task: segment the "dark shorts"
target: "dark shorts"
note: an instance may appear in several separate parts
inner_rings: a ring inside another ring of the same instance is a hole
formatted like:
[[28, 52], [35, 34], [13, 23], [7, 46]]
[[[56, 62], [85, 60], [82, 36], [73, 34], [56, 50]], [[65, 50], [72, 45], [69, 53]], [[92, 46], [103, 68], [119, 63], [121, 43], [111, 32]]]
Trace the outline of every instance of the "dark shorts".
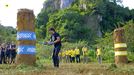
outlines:
[[1, 57], [5, 57], [5, 52], [1, 52]]
[[17, 53], [15, 52], [17, 51], [13, 50], [11, 52], [11, 58], [14, 59], [15, 58]]
[[6, 51], [6, 57], [10, 58], [10, 51]]

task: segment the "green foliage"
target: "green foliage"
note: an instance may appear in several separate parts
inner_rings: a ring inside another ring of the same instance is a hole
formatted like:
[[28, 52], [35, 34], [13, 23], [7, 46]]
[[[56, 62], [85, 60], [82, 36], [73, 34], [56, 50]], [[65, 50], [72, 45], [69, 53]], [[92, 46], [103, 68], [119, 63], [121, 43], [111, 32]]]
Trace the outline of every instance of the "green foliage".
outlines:
[[123, 25], [122, 23], [124, 23], [132, 19], [134, 19], [132, 16], [133, 13], [129, 13], [133, 11], [131, 10], [130, 10], [127, 8], [122, 7], [118, 5], [115, 3], [107, 1], [102, 1], [101, 3], [97, 5], [96, 9], [96, 13], [99, 13], [102, 17], [102, 21], [100, 23], [102, 32], [105, 34], [105, 32], [110, 32], [114, 30], [116, 28], [124, 26]]
[[[40, 44], [36, 44], [37, 49], [37, 53], [36, 56], [40, 59], [46, 59], [44, 60], [50, 59], [52, 52], [53, 49], [52, 46], [45, 46]], [[43, 60], [43, 61], [40, 62], [47, 62]]]
[[110, 33], [105, 33], [105, 34], [103, 38], [98, 38], [96, 41], [98, 46], [102, 47], [103, 48], [109, 48], [113, 47], [113, 33], [112, 32]]
[[36, 63], [34, 66], [30, 65], [32, 66], [23, 64], [17, 65], [15, 69], [20, 72], [24, 73], [27, 72], [40, 71], [44, 69], [45, 69], [43, 65], [43, 63]]
[[76, 11], [71, 10], [67, 9], [63, 10], [62, 10], [57, 13], [50, 16], [49, 21], [47, 24], [47, 29], [51, 28], [49, 27], [54, 27], [57, 31], [58, 32], [60, 33], [63, 38], [63, 41], [67, 41], [74, 42], [78, 40], [86, 40], [90, 39], [90, 40], [94, 38], [90, 37], [87, 36], [93, 36], [92, 33], [93, 33], [89, 27], [86, 27], [85, 23], [84, 25], [84, 21], [83, 16]]
[[106, 33], [104, 37], [103, 38], [99, 38], [95, 41], [97, 42], [96, 47], [98, 46], [101, 47], [102, 51], [102, 57], [104, 61], [110, 62], [114, 62], [114, 50], [113, 46], [114, 48], [113, 44], [114, 46], [113, 40], [113, 36], [112, 38], [113, 34], [111, 33]]
[[133, 9], [130, 11], [131, 15], [130, 16], [134, 22], [134, 9]]
[[[75, 42], [79, 40], [84, 40], [89, 41], [89, 39], [91, 42], [91, 43], [94, 41], [91, 41], [92, 40], [97, 36], [93, 33], [95, 32], [90, 29], [92, 28], [87, 27], [86, 23], [84, 22], [85, 20], [86, 15], [87, 15], [92, 12], [92, 9], [95, 5], [95, 3], [88, 1], [87, 3], [86, 1], [84, 2], [80, 0], [77, 1], [73, 3], [72, 6], [66, 9], [60, 10], [57, 11], [56, 9], [52, 8], [51, 9], [51, 4], [46, 7], [45, 9], [43, 8], [39, 14], [38, 14], [36, 22], [38, 29], [37, 28], [37, 33], [40, 35], [40, 34], [44, 36], [40, 36], [38, 36], [43, 38], [47, 36], [48, 38], [48, 32], [46, 32], [48, 28], [52, 27], [56, 28], [56, 30], [60, 33], [63, 38], [62, 40], [64, 41]], [[83, 8], [79, 8], [80, 6], [78, 5], [83, 5], [81, 4], [85, 3], [87, 7], [88, 8], [85, 8], [89, 10], [83, 10]], [[47, 1], [44, 3], [49, 3], [49, 1]], [[90, 37], [87, 37], [88, 36]]]
[[14, 28], [10, 27], [5, 27], [1, 25], [0, 26], [0, 43], [5, 42], [9, 42], [17, 40], [16, 39], [16, 30]]
[[114, 70], [118, 69], [117, 65], [113, 63], [109, 65], [111, 66], [108, 67], [108, 70], [114, 71]]
[[134, 36], [131, 35], [134, 35], [134, 22], [132, 21], [130, 21], [126, 23], [124, 27], [125, 31], [126, 43], [127, 41], [128, 49], [129, 51], [134, 52]]
[[46, 25], [49, 20], [49, 14], [51, 14], [57, 11], [58, 10], [54, 8], [52, 4], [51, 6], [51, 2], [52, 2], [54, 1], [47, 0], [43, 3], [47, 5], [47, 7], [46, 8], [42, 8], [41, 12], [37, 15], [36, 22], [37, 31], [38, 35], [37, 38], [39, 35], [39, 37], [44, 39], [46, 36]]
[[[107, 60], [109, 62], [113, 62], [114, 60], [113, 61], [114, 57], [114, 50], [113, 46], [114, 48], [113, 44], [114, 45], [112, 37], [114, 35], [111, 33], [106, 33], [104, 37], [102, 38], [97, 39], [99, 40], [95, 40], [97, 41], [97, 45], [95, 46], [101, 46], [99, 47], [103, 48], [103, 60]], [[132, 57], [134, 50], [134, 45], [133, 47], [134, 43], [134, 40], [133, 42], [134, 38], [132, 35], [134, 35], [134, 29], [133, 31], [134, 27], [134, 23], [132, 20], [126, 23], [125, 24], [124, 28], [125, 30], [125, 34], [126, 42], [128, 46], [127, 48], [128, 50], [128, 58], [130, 61], [134, 61], [133, 56]]]
[[62, 50], [64, 50], [75, 49], [77, 47], [81, 49], [82, 47], [87, 46], [88, 46], [88, 42], [84, 41], [79, 41], [75, 43], [64, 42], [62, 45]]
[[119, 72], [122, 73], [120, 72], [127, 73], [133, 73], [134, 71], [134, 67], [131, 65], [130, 65], [126, 64], [128, 65], [122, 64], [119, 65], [118, 63], [118, 65], [113, 63], [109, 65], [107, 69], [108, 70], [113, 71], [115, 73]]
[[89, 60], [92, 62], [96, 61], [96, 53], [95, 49], [91, 49], [91, 46], [90, 48], [89, 46], [88, 51]]
[[128, 59], [130, 62], [134, 62], [134, 52], [128, 52]]
[[[81, 47], [85, 45], [89, 45], [94, 48], [95, 48], [98, 46], [102, 48], [103, 54], [103, 60], [107, 62], [114, 62], [114, 55], [113, 33], [112, 31], [116, 28], [121, 27], [125, 27], [126, 39], [128, 46], [128, 50], [132, 52], [134, 52], [133, 40], [134, 40], [132, 35], [134, 34], [133, 28], [134, 14], [134, 10], [131, 10], [126, 7], [127, 8], [121, 7], [119, 4], [118, 6], [116, 0], [75, 0], [77, 1], [73, 2], [71, 6], [67, 8], [60, 10], [62, 9], [57, 9], [53, 7], [52, 6], [51, 4], [46, 7], [45, 9], [43, 8], [37, 17], [36, 23], [37, 27], [36, 31], [37, 35], [37, 38], [42, 40], [43, 39], [47, 39], [51, 36], [48, 34], [48, 30], [50, 27], [54, 27], [55, 28], [57, 32], [59, 32], [62, 38], [63, 43], [64, 42], [63, 46], [63, 50], [65, 50], [69, 48]], [[93, 25], [97, 23], [99, 24], [98, 26], [103, 34], [103, 36], [99, 38], [98, 39], [97, 34], [96, 32], [100, 30], [94, 30], [95, 25], [94, 27], [89, 27], [91, 26], [86, 23], [90, 23], [85, 19], [91, 19], [88, 17], [94, 15], [99, 16], [99, 18], [95, 18], [100, 20], [97, 22], [95, 21]], [[41, 58], [45, 57], [44, 53], [50, 54], [51, 50], [47, 52], [48, 51], [44, 51], [41, 49], [51, 49], [53, 48], [43, 46], [46, 48], [41, 47], [38, 51], [39, 51], [39, 55], [43, 56]], [[44, 61], [44, 60], [40, 62], [50, 62], [48, 61]], [[125, 23], [130, 20], [132, 20], [131, 22]], [[93, 50], [92, 49], [91, 54], [95, 51]], [[48, 3], [49, 3], [49, 1], [45, 2]], [[47, 56], [48, 60], [50, 59]], [[90, 51], [89, 54], [90, 56]], [[92, 54], [91, 57], [93, 56]], [[84, 44], [83, 42], [84, 40]]]
[[48, 17], [49, 19], [48, 15], [49, 11], [48, 13], [45, 9], [42, 9], [40, 13], [38, 15], [36, 21], [36, 27], [37, 37], [42, 38], [44, 38], [46, 35], [45, 31], [46, 33], [46, 25], [48, 21]]
[[128, 10], [130, 9], [122, 7], [118, 5], [117, 5], [115, 0], [111, 1], [107, 0], [75, 0], [77, 1], [73, 2], [71, 6], [67, 8], [61, 10], [53, 7], [53, 5], [52, 1], [45, 1], [46, 7], [44, 7], [38, 15], [36, 20], [36, 24], [38, 28], [37, 31], [38, 34], [40, 38], [44, 38], [47, 37], [48, 39], [47, 29], [50, 27], [54, 27], [61, 34], [63, 38], [62, 40], [65, 41], [70, 41], [74, 42], [76, 41], [83, 40], [90, 41], [91, 44], [95, 43], [96, 35], [95, 31], [92, 31], [92, 28], [86, 27], [88, 26], [86, 23], [85, 18], [89, 16], [90, 15], [94, 15], [92, 14], [98, 15], [98, 13], [101, 17], [100, 18], [100, 25], [101, 31], [104, 35], [106, 31], [107, 32], [110, 32], [114, 30], [115, 28], [124, 26], [123, 22], [124, 23], [129, 20], [134, 19], [133, 14], [133, 10]]
[[[36, 45], [37, 51], [36, 57], [38, 58], [37, 63], [50, 63], [51, 62], [51, 58], [53, 49], [53, 46], [45, 45], [47, 46], [42, 45], [37, 43]], [[62, 45], [61, 52], [67, 50], [71, 49], [75, 49], [77, 46], [81, 51], [82, 47], [87, 46], [88, 46], [88, 43], [85, 41], [80, 41], [76, 43], [72, 43], [66, 42], [62, 43]]]

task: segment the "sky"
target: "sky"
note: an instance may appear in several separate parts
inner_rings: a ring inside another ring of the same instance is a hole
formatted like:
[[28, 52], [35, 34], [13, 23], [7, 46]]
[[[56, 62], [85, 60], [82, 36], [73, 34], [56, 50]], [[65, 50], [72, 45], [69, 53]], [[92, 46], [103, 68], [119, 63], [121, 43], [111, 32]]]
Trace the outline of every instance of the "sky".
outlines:
[[[36, 17], [37, 15], [41, 10], [42, 7], [43, 9], [43, 2], [46, 0], [0, 0], [0, 23], [5, 26], [13, 26], [15, 28], [16, 27], [17, 15], [18, 9], [25, 8], [31, 9], [35, 12], [34, 13]], [[5, 6], [8, 4], [8, 7]]]
[[[36, 17], [38, 13], [39, 13], [43, 6], [43, 2], [46, 0], [0, 0], [0, 23], [5, 26], [11, 26], [15, 28], [16, 27], [16, 23], [17, 19], [16, 20], [18, 9], [25, 8], [31, 9], [35, 12], [34, 13]], [[123, 4], [125, 7], [129, 7], [130, 9], [134, 9], [134, 4], [133, 6], [134, 0], [123, 0]], [[8, 5], [8, 7], [5, 6]]]

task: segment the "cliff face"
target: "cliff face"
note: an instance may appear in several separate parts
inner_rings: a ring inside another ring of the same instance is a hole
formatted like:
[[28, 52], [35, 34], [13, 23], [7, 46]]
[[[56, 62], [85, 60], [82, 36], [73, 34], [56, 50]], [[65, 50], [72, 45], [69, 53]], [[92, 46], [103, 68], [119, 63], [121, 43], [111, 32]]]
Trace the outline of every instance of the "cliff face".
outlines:
[[57, 9], [61, 9], [69, 7], [72, 3], [73, 2], [76, 0], [48, 0], [44, 2], [43, 7], [44, 9], [49, 8]]
[[98, 37], [102, 37], [102, 33], [100, 28], [100, 24], [99, 24], [101, 20], [102, 17], [99, 15], [89, 15], [91, 16], [86, 16], [85, 21], [85, 22], [87, 26], [87, 27], [91, 28], [91, 30], [95, 32], [95, 33]]
[[[48, 1], [44, 2], [43, 8], [45, 9], [52, 8], [51, 11], [59, 9], [63, 9], [68, 7], [76, 0], [46, 0]], [[100, 20], [101, 21], [98, 17], [100, 16], [98, 15], [93, 15], [89, 16], [86, 16], [85, 20], [85, 24], [86, 22], [87, 27], [91, 28], [94, 32], [95, 30], [95, 32], [97, 35], [97, 36], [101, 37], [102, 35], [99, 24]], [[86, 5], [87, 1], [85, 0], [80, 0], [80, 5], [78, 6], [82, 9], [83, 9], [87, 10], [87, 6]]]
[[74, 0], [59, 0], [61, 1], [60, 6], [61, 9], [68, 7], [72, 4], [72, 2], [76, 1]]
[[60, 3], [60, 0], [48, 0], [44, 2], [43, 7], [45, 9], [49, 8], [56, 9], [60, 9], [60, 5], [59, 7]]

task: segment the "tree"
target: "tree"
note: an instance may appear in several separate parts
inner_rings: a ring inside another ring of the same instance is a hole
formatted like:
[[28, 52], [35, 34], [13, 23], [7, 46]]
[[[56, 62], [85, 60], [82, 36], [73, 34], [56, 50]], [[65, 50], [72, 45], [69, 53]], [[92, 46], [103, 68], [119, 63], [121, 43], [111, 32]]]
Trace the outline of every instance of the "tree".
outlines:
[[5, 27], [1, 25], [0, 26], [0, 43], [3, 42], [9, 42], [17, 40], [16, 39], [16, 30], [12, 27]]
[[66, 10], [62, 10], [57, 13], [50, 16], [49, 21], [47, 24], [47, 29], [51, 28], [49, 27], [54, 27], [61, 35], [63, 38], [64, 36], [63, 41], [64, 41], [77, 42], [75, 41], [81, 40], [85, 40], [89, 41], [89, 40], [91, 41], [95, 35], [93, 33], [89, 27], [86, 27], [85, 23], [84, 25], [84, 16], [82, 15], [78, 12], [74, 10], [64, 9]]
[[132, 21], [127, 22], [124, 27], [125, 31], [126, 43], [127, 41], [128, 49], [129, 51], [134, 52], [134, 36], [131, 35], [134, 35], [134, 21], [130, 20]]
[[[130, 10], [128, 8], [120, 7], [122, 6], [115, 4], [117, 3], [106, 1], [108, 0], [103, 0], [103, 2], [102, 2], [96, 6], [97, 14], [98, 12], [101, 16], [102, 14], [102, 21], [100, 22], [100, 26], [103, 33], [105, 34], [105, 32], [110, 32], [114, 30], [114, 29], [119, 27], [123, 27], [123, 24], [121, 23], [124, 23], [132, 19], [132, 17], [130, 17], [131, 13], [130, 15]], [[117, 0], [113, 0], [115, 1]]]

